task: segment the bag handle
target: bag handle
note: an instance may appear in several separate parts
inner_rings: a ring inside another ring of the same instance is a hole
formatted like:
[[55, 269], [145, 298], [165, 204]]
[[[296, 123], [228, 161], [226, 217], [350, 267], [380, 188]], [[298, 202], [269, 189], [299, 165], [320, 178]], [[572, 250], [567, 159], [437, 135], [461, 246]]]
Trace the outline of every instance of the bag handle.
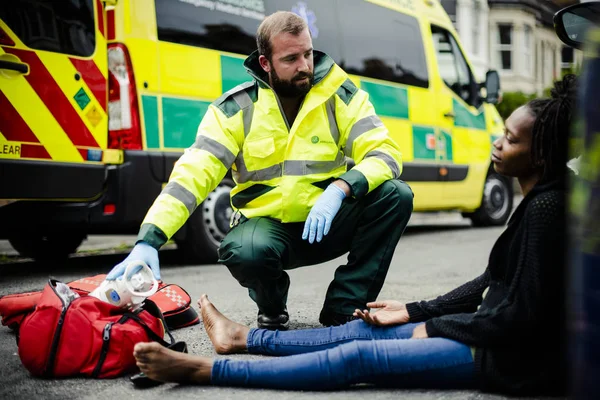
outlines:
[[167, 324], [163, 314], [157, 304], [153, 301], [147, 298], [144, 302], [143, 308], [151, 314], [160, 319], [164, 327], [165, 331], [170, 338], [171, 344], [175, 343], [175, 340]]
[[176, 343], [176, 342], [167, 325], [163, 315], [159, 308], [153, 301], [146, 299], [142, 308], [142, 310], [146, 310], [152, 315], [160, 319], [162, 324], [165, 331], [169, 337], [170, 343], [166, 342], [164, 339], [159, 336], [136, 314], [128, 312], [123, 316], [122, 320], [132, 319], [141, 325], [151, 339], [157, 342], [166, 347], [168, 347]]
[[128, 313], [123, 315], [122, 319], [118, 322], [124, 322], [129, 319], [136, 321], [145, 331], [148, 335], [150, 339], [157, 342], [166, 347], [167, 347], [174, 343], [172, 336], [171, 337], [171, 343], [167, 342], [153, 331], [140, 317], [134, 314]]

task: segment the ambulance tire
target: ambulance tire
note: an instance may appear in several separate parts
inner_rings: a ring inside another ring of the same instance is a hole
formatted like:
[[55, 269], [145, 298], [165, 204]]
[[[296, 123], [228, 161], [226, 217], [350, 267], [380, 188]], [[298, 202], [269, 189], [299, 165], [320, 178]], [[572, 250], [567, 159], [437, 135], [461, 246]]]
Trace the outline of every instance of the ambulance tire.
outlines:
[[481, 206], [473, 213], [464, 215], [471, 219], [473, 226], [481, 227], [488, 226], [500, 226], [506, 223], [512, 211], [514, 194], [510, 179], [493, 172], [489, 172], [485, 182]]
[[46, 234], [34, 232], [29, 232], [9, 237], [9, 241], [12, 246], [21, 256], [35, 259], [37, 261], [61, 261], [65, 259], [70, 255], [76, 252], [78, 248], [86, 237], [86, 233], [74, 233], [68, 234], [58, 233]]
[[218, 186], [193, 213], [186, 224], [186, 233], [184, 237], [179, 239], [175, 235], [175, 240], [184, 263], [189, 264], [213, 264], [217, 262], [218, 258], [217, 251], [221, 242], [229, 230], [230, 219], [232, 212], [230, 204], [230, 192], [234, 185], [233, 181], [228, 178], [224, 178]]

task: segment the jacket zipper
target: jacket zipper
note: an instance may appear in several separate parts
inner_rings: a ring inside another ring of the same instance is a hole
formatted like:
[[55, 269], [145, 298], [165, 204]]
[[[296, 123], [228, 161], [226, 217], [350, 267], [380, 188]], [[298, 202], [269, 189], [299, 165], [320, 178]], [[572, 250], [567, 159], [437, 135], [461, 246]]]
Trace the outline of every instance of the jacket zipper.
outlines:
[[105, 325], [103, 332], [103, 342], [102, 346], [99, 360], [92, 374], [92, 378], [97, 378], [100, 373], [105, 360], [108, 353], [111, 335], [112, 326], [115, 322], [110, 322]]
[[278, 96], [271, 86], [266, 82], [265, 81], [249, 71], [248, 71], [250, 75], [258, 81], [270, 88], [273, 93], [279, 108], [281, 114], [285, 124], [289, 134], [291, 128], [281, 104]]
[[55, 365], [55, 360], [57, 351], [66, 313], [69, 307], [72, 302], [68, 305], [66, 305], [61, 296], [55, 290], [54, 286], [50, 285], [52, 289], [60, 300], [63, 306], [59, 320], [55, 331], [53, 337], [49, 356], [47, 361], [46, 368], [44, 375], [48, 376], [48, 377], [52, 375]]
[[288, 121], [284, 111], [277, 94], [275, 93], [273, 89], [272, 90], [275, 97], [281, 114], [288, 131], [288, 134], [291, 130], [291, 128]]

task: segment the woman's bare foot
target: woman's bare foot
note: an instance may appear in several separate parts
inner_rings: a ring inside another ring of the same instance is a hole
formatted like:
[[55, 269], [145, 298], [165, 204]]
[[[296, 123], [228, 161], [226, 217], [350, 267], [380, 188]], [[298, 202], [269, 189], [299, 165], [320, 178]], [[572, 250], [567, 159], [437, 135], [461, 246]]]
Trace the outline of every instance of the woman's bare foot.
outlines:
[[134, 346], [134, 354], [138, 367], [150, 378], [157, 381], [166, 382], [191, 383], [201, 384], [210, 382], [213, 362], [210, 358], [194, 356], [185, 353], [175, 352], [155, 342], [150, 343], [139, 343]]
[[207, 295], [204, 293], [198, 301], [202, 316], [205, 329], [215, 349], [218, 354], [230, 354], [243, 351], [247, 349], [247, 338], [249, 330], [248, 327], [230, 320], [220, 313], [208, 299]]

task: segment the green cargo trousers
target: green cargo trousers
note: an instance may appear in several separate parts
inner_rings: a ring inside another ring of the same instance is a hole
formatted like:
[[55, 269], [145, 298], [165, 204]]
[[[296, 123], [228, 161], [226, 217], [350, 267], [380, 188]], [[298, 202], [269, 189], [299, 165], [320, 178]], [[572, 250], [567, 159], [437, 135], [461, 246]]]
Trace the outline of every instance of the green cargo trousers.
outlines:
[[347, 265], [339, 266], [327, 291], [323, 308], [324, 312], [351, 316], [356, 308], [364, 309], [367, 302], [375, 301], [383, 285], [396, 246], [410, 218], [413, 207], [413, 193], [407, 184], [399, 180], [388, 180], [361, 199], [346, 198], [333, 221], [330, 231], [321, 242], [311, 244], [302, 238], [304, 223], [284, 223], [265, 217], [247, 219], [242, 216], [238, 224], [231, 229], [222, 242], [219, 251], [219, 262], [225, 264], [242, 286], [248, 288], [250, 297], [255, 301], [260, 311], [268, 315], [277, 315], [286, 309], [287, 298], [290, 281], [287, 270], [329, 261], [349, 252]]

